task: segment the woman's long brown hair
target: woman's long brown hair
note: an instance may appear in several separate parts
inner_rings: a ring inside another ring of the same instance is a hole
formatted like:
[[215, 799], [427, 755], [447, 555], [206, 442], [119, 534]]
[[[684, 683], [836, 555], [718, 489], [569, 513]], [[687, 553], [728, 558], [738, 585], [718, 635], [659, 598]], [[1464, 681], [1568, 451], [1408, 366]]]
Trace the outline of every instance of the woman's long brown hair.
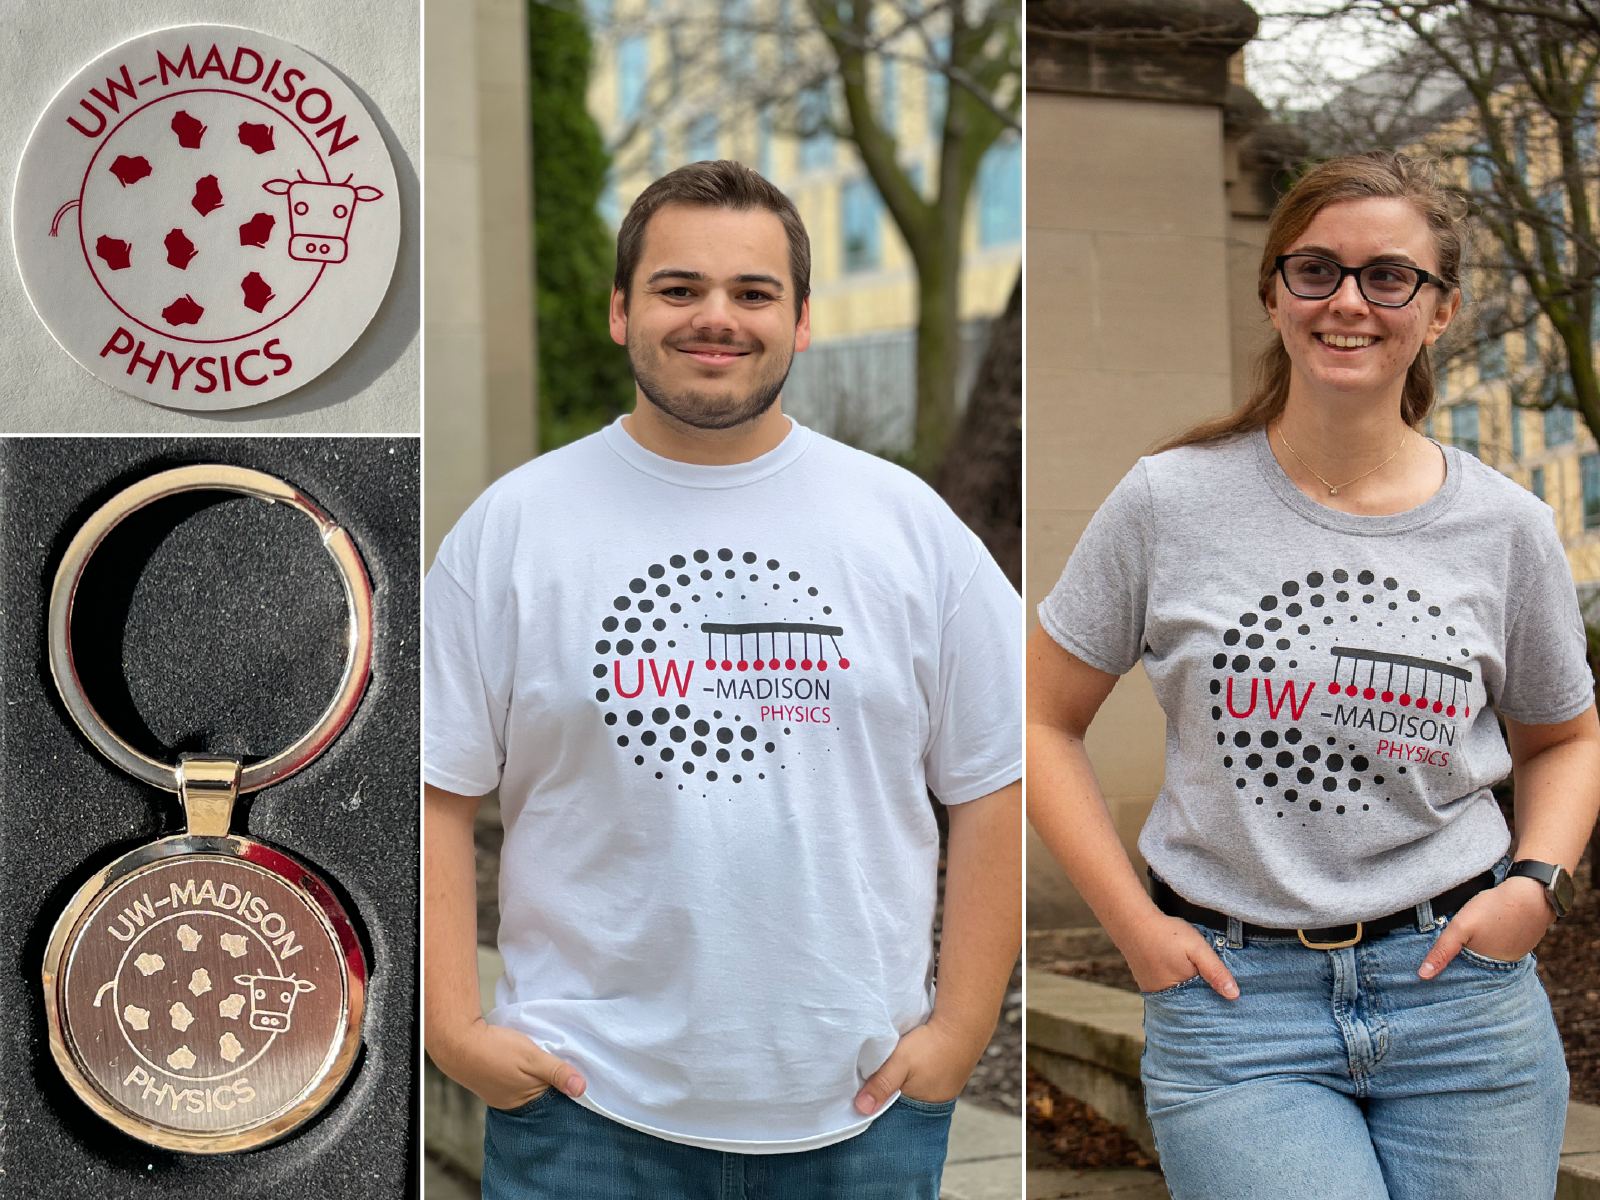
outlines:
[[[1432, 159], [1410, 157], [1387, 151], [1374, 151], [1324, 162], [1308, 171], [1278, 204], [1270, 220], [1258, 276], [1258, 297], [1264, 305], [1275, 278], [1275, 259], [1299, 238], [1321, 210], [1332, 204], [1370, 198], [1397, 198], [1409, 201], [1426, 220], [1435, 238], [1440, 274], [1452, 288], [1458, 288], [1462, 253], [1461, 201], [1440, 183], [1440, 166]], [[1156, 452], [1187, 446], [1225, 442], [1265, 427], [1284, 411], [1289, 389], [1292, 362], [1277, 334], [1256, 359], [1251, 393], [1243, 405], [1226, 415], [1204, 421], [1160, 445]], [[1407, 372], [1400, 413], [1409, 426], [1418, 427], [1435, 402], [1435, 377], [1427, 346], [1422, 347]]]

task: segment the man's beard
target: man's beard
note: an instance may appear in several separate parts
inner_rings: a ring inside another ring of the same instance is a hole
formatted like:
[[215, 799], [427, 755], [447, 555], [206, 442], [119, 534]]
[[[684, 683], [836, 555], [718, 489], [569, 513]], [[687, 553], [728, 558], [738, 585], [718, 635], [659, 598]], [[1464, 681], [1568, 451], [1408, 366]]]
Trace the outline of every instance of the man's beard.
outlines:
[[[670, 394], [654, 372], [660, 361], [660, 352], [635, 340], [630, 331], [626, 347], [635, 381], [650, 402], [671, 418], [691, 427], [704, 430], [720, 430], [732, 428], [759, 418], [778, 400], [793, 361], [793, 351], [780, 358], [773, 354], [772, 368], [755, 381], [753, 390], [744, 395], [714, 395], [688, 388]], [[698, 346], [719, 345], [740, 348], [731, 340], [697, 337], [690, 343]], [[668, 353], [676, 352], [671, 342], [666, 347]]]

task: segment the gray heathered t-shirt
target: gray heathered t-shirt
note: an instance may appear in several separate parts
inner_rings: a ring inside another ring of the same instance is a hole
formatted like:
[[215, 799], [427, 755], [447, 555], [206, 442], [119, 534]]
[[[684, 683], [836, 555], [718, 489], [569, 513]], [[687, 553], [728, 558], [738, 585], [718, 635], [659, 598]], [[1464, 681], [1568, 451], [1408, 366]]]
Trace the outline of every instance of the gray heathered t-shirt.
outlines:
[[1492, 710], [1523, 723], [1554, 724], [1582, 714], [1594, 694], [1573, 580], [1549, 508], [1504, 476], [1453, 448], [1446, 448], [1447, 479], [1440, 491], [1414, 510], [1378, 517], [1344, 514], [1313, 502], [1288, 481], [1259, 431], [1223, 447], [1187, 447], [1142, 459], [1099, 508], [1039, 613], [1044, 628], [1064, 648], [1099, 670], [1121, 675], [1142, 661], [1167, 719], [1166, 780], [1137, 844], [1147, 863], [1189, 900], [1265, 926], [1307, 928], [1374, 918], [1435, 895], [1491, 866], [1507, 849], [1510, 835], [1489, 790], [1512, 766]]

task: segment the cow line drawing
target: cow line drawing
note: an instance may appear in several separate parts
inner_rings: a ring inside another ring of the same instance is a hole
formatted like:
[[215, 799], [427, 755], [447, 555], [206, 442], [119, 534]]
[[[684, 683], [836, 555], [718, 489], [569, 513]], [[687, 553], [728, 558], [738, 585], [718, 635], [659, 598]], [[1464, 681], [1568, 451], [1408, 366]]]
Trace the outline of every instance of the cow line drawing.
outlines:
[[369, 185], [351, 186], [348, 174], [344, 181], [323, 183], [305, 179], [303, 172], [297, 171], [297, 180], [274, 179], [261, 184], [265, 192], [286, 197], [290, 214], [289, 257], [296, 260], [329, 263], [342, 263], [348, 255], [347, 235], [358, 202], [377, 200], [383, 196], [382, 190]]

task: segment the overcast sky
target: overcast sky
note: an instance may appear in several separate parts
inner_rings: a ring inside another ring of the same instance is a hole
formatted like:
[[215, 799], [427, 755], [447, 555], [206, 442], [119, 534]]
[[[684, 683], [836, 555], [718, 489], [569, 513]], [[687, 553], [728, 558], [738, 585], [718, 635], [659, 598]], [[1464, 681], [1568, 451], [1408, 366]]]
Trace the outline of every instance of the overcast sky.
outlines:
[[1324, 11], [1336, 7], [1336, 0], [1250, 0], [1262, 19], [1258, 36], [1245, 48], [1247, 77], [1253, 92], [1270, 107], [1308, 108], [1317, 106], [1330, 95], [1336, 83], [1356, 77], [1387, 57], [1388, 51], [1381, 37], [1375, 38], [1370, 23], [1347, 21], [1303, 26], [1277, 13]]

